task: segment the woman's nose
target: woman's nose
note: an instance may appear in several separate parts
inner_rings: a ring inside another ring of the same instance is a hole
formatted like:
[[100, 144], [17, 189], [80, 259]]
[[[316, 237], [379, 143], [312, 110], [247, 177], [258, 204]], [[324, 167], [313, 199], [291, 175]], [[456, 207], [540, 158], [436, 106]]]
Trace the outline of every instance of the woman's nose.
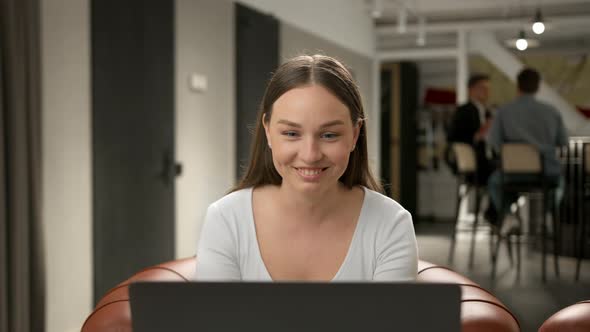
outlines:
[[322, 153], [319, 142], [313, 138], [309, 138], [304, 141], [302, 148], [300, 152], [300, 157], [305, 163], [312, 164], [322, 159], [323, 154]]

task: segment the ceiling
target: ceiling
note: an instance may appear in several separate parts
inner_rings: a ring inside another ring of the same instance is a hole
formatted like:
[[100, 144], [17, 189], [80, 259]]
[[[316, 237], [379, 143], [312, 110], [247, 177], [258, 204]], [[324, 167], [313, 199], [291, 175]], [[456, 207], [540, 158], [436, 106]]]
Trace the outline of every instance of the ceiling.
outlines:
[[[500, 41], [516, 37], [520, 29], [524, 29], [528, 37], [539, 40], [540, 47], [528, 51], [570, 52], [590, 53], [590, 0], [523, 0], [519, 1], [499, 0], [494, 1], [490, 0], [364, 0], [369, 15], [376, 11], [374, 18], [377, 34], [377, 49], [381, 51], [418, 48], [416, 41], [418, 33], [418, 18], [422, 16], [425, 20], [426, 43], [423, 47], [451, 47], [456, 45], [457, 31], [461, 29], [468, 31], [476, 29], [492, 30]], [[537, 9], [541, 10], [546, 26], [546, 31], [541, 35], [536, 35], [530, 30], [531, 23]], [[398, 20], [401, 11], [405, 11], [407, 24], [405, 33], [398, 32]]]

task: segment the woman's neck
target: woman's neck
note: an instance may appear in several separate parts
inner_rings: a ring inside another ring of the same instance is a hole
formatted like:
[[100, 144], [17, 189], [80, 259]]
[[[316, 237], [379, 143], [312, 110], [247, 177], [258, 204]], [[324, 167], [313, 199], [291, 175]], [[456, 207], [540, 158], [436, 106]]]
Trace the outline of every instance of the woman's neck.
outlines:
[[323, 190], [319, 190], [315, 192], [302, 192], [286, 185], [281, 185], [278, 189], [277, 202], [279, 206], [287, 215], [296, 217], [299, 220], [305, 220], [314, 223], [321, 223], [325, 221], [339, 209], [347, 194], [350, 190], [340, 183], [336, 184], [338, 185]]

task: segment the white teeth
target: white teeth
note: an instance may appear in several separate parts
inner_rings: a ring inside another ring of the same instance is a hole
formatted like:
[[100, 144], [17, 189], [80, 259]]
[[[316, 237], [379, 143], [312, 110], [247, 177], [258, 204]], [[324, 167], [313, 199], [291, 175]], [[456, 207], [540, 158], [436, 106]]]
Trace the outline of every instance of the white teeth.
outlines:
[[320, 169], [299, 169], [299, 172], [304, 175], [307, 176], [311, 176], [320, 174], [322, 170]]

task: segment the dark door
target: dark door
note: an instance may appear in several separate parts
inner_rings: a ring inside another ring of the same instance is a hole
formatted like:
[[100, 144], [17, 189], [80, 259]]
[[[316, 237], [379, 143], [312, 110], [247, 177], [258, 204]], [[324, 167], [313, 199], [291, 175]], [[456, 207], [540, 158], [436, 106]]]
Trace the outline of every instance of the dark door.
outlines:
[[381, 140], [381, 176], [385, 183], [385, 189], [387, 194], [395, 199], [415, 217], [417, 210], [417, 148], [416, 137], [417, 133], [418, 81], [418, 73], [416, 65], [412, 63], [402, 62], [403, 63], [385, 64], [381, 69]]
[[93, 0], [91, 6], [92, 64], [93, 197], [94, 297], [96, 301], [109, 289], [144, 267], [174, 258], [174, 174], [174, 2], [167, 0]]
[[237, 166], [236, 173], [239, 179], [248, 165], [250, 148], [258, 109], [267, 83], [279, 63], [279, 21], [271, 16], [263, 14], [243, 5], [235, 4], [236, 30], [236, 76], [237, 84], [236, 88], [237, 94], [237, 128]]

